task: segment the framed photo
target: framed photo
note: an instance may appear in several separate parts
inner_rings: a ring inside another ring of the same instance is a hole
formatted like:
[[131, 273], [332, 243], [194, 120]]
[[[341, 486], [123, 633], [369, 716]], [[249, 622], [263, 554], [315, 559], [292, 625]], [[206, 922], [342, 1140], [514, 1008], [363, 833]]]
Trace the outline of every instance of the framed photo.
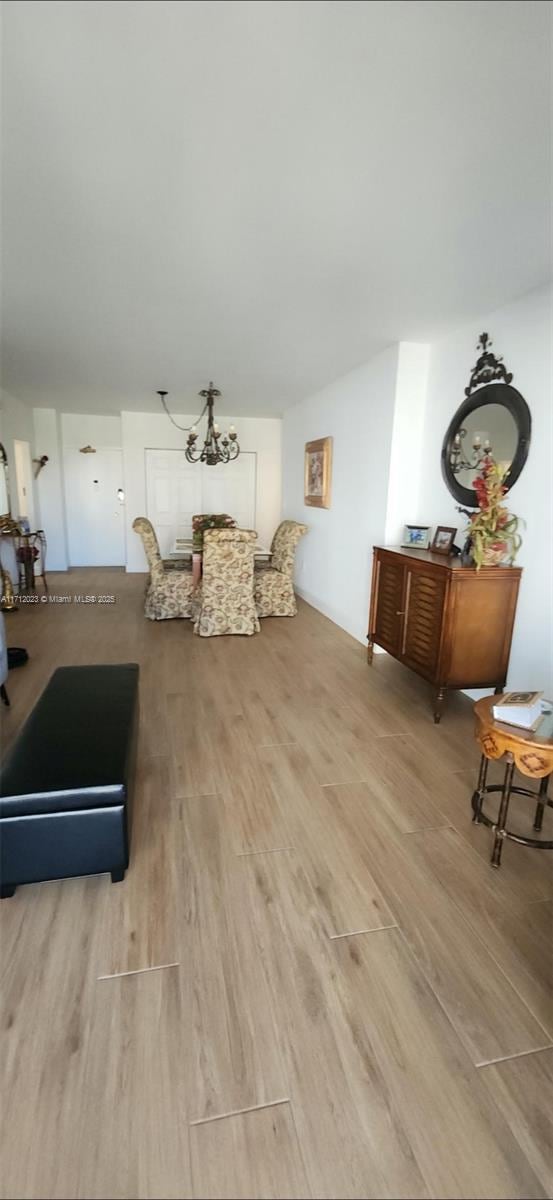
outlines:
[[414, 525], [405, 525], [402, 546], [405, 548], [424, 549], [428, 549], [430, 541], [430, 526]]
[[332, 457], [332, 437], [326, 437], [306, 443], [305, 447], [304, 468], [304, 501], [306, 505], [326, 508], [330, 508]]
[[438, 526], [434, 535], [431, 547], [431, 551], [438, 554], [449, 555], [454, 541], [457, 530], [453, 527], [448, 527]]

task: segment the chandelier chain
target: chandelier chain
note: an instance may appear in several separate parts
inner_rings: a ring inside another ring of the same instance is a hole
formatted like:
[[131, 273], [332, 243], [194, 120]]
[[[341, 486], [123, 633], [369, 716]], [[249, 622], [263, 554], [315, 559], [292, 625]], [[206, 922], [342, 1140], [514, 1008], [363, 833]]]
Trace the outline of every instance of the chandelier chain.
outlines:
[[183, 432], [189, 432], [201, 421], [207, 410], [208, 404], [207, 400], [202, 411], [199, 415], [198, 418], [193, 421], [192, 425], [188, 427], [179, 425], [170, 412], [165, 399], [167, 392], [162, 391], [158, 391], [162, 405], [166, 413], [170, 420], [176, 428]]

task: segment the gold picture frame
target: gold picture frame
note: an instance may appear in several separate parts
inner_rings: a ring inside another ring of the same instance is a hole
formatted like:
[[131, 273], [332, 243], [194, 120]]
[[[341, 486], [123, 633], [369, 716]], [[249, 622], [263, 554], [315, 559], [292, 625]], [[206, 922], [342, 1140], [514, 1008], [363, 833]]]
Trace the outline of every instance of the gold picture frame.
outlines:
[[330, 508], [331, 492], [332, 448], [332, 437], [326, 437], [311, 441], [305, 444], [304, 466], [304, 505], [326, 508]]

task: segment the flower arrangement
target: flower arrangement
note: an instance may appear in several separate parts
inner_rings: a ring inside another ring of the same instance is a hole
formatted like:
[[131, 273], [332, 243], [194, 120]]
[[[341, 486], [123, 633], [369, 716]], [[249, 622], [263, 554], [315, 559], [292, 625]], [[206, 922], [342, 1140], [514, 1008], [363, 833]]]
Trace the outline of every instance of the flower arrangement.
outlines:
[[203, 535], [205, 530], [215, 528], [236, 528], [236, 520], [227, 514], [199, 514], [192, 517], [193, 549], [194, 552], [201, 552], [203, 548]]
[[476, 512], [471, 513], [464, 509], [458, 509], [469, 518], [469, 524], [466, 532], [470, 540], [472, 556], [477, 570], [484, 566], [491, 566], [506, 563], [512, 564], [523, 541], [519, 533], [520, 518], [511, 513], [503, 503], [503, 499], [508, 490], [504, 482], [508, 468], [506, 464], [495, 463], [491, 457], [486, 457], [483, 461], [479, 475], [475, 479], [473, 484], [479, 507]]

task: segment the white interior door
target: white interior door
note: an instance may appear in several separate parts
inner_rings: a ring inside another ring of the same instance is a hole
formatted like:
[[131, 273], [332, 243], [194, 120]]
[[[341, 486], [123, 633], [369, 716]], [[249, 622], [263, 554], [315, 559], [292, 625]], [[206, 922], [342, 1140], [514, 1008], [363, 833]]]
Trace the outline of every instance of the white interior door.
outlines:
[[146, 499], [147, 515], [155, 528], [162, 557], [168, 556], [176, 537], [190, 537], [192, 529], [192, 516], [202, 510], [201, 469], [187, 462], [182, 450], [166, 450], [146, 449]]
[[197, 513], [227, 513], [235, 519], [239, 527], [255, 529], [256, 457], [255, 453], [244, 453], [233, 463], [211, 467], [200, 464], [188, 464], [182, 450], [164, 450], [146, 449], [146, 500], [147, 514], [156, 531], [162, 556], [167, 558], [176, 537], [190, 537], [192, 530], [192, 516]]
[[31, 531], [35, 530], [34, 496], [33, 489], [33, 472], [30, 446], [28, 441], [14, 440], [15, 478], [17, 493], [17, 513], [12, 514], [17, 517], [27, 517]]
[[125, 564], [124, 506], [118, 498], [118, 489], [123, 489], [123, 474], [122, 451], [115, 448], [98, 449], [95, 453], [83, 454], [76, 448], [67, 448], [64, 457], [64, 469], [69, 560], [70, 566], [117, 566]]
[[227, 513], [236, 520], [238, 527], [248, 529], [255, 529], [256, 463], [256, 453], [243, 452], [233, 463], [204, 466], [202, 470], [202, 513]]

